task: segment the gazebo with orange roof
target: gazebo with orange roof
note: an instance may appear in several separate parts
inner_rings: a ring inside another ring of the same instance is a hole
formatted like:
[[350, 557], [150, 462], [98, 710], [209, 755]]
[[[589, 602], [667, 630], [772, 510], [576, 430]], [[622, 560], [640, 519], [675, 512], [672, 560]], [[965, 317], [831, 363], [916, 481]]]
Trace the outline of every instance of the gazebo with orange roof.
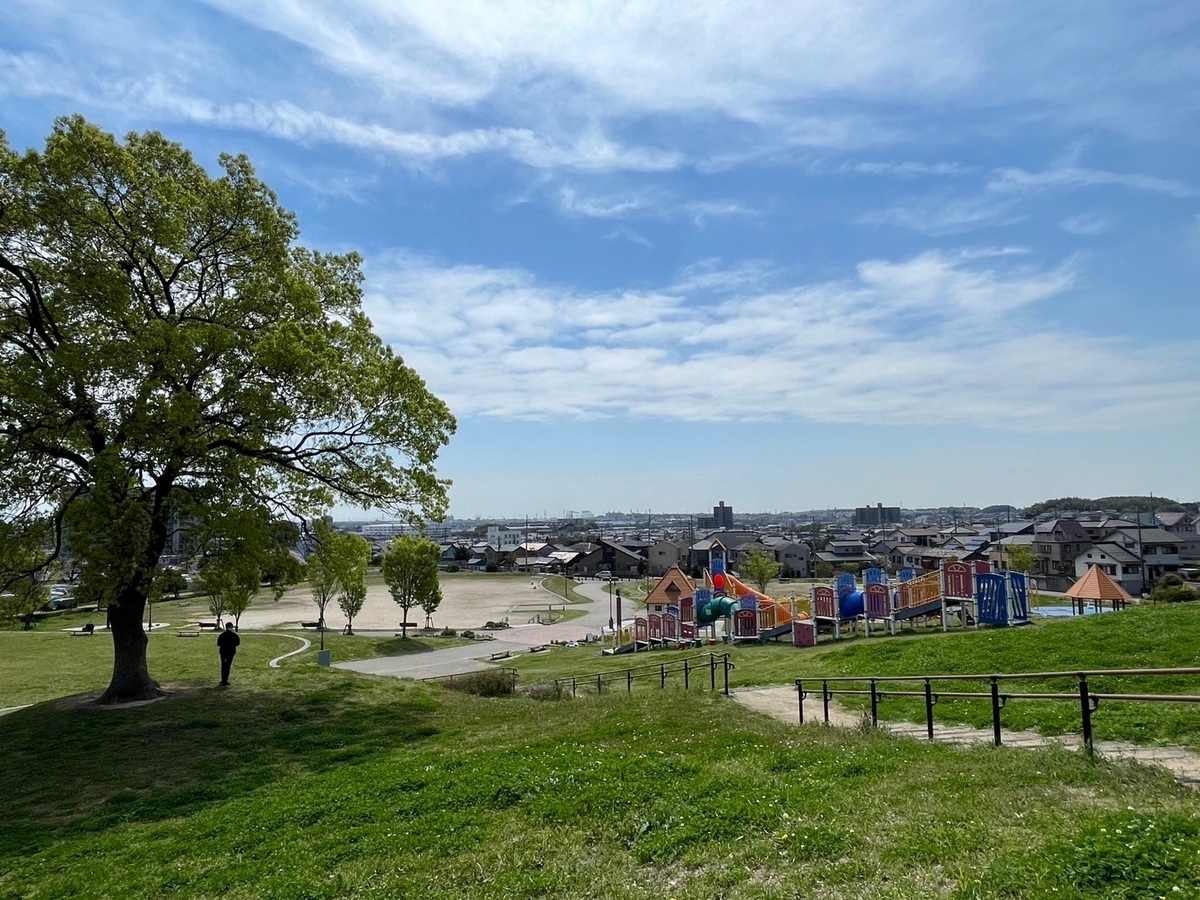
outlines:
[[1086, 602], [1090, 600], [1094, 602], [1097, 612], [1101, 611], [1105, 601], [1110, 601], [1114, 611], [1125, 607], [1130, 598], [1129, 594], [1113, 579], [1093, 563], [1087, 573], [1066, 591], [1067, 596], [1072, 597], [1072, 611], [1073, 615], [1078, 601], [1079, 614], [1083, 614]]

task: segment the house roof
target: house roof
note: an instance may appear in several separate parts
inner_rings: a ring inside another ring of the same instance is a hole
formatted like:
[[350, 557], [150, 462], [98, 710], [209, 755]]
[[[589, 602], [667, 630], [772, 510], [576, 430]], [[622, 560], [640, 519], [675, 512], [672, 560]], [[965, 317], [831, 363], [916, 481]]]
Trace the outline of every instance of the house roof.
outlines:
[[1117, 542], [1102, 542], [1088, 547], [1083, 551], [1075, 556], [1075, 559], [1086, 558], [1088, 553], [1102, 552], [1115, 562], [1128, 563], [1135, 563], [1140, 561], [1138, 556]]
[[1089, 568], [1087, 573], [1066, 591], [1067, 595], [1077, 599], [1106, 600], [1128, 600], [1131, 596], [1109, 576], [1093, 564]]
[[664, 604], [677, 602], [679, 598], [693, 596], [695, 588], [693, 581], [685, 575], [678, 566], [671, 566], [646, 597], [646, 605], [654, 603]]
[[1165, 530], [1161, 528], [1143, 527], [1139, 530], [1135, 527], [1117, 529], [1121, 534], [1133, 538], [1140, 543], [1153, 545], [1162, 544], [1179, 544], [1182, 536]]
[[1186, 524], [1191, 521], [1191, 517], [1185, 512], [1176, 512], [1165, 512], [1159, 513], [1155, 516], [1163, 526], [1169, 528], [1181, 524]]
[[832, 563], [862, 562], [869, 563], [874, 563], [878, 562], [878, 558], [868, 553], [850, 554], [839, 554], [823, 551], [814, 554], [820, 561]]

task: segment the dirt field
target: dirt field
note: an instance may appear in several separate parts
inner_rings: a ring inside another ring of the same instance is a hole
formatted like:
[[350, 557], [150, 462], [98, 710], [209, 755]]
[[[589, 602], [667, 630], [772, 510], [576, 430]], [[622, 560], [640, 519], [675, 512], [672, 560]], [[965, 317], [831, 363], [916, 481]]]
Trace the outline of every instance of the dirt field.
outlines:
[[[511, 624], [523, 624], [534, 618], [539, 608], [544, 611], [549, 603], [562, 604], [554, 595], [536, 587], [529, 576], [473, 574], [456, 574], [442, 576], [443, 600], [433, 618], [436, 627], [479, 628], [488, 620], [498, 621], [508, 617]], [[288, 592], [278, 603], [272, 602], [269, 594], [261, 594], [241, 618], [242, 628], [258, 629], [285, 626], [316, 620], [317, 610], [307, 586]], [[383, 584], [370, 584], [363, 609], [354, 621], [355, 630], [397, 630], [400, 620], [400, 610]], [[327, 628], [341, 630], [347, 621], [335, 601], [326, 609]], [[409, 620], [422, 627], [426, 616], [419, 607], [409, 612]]]

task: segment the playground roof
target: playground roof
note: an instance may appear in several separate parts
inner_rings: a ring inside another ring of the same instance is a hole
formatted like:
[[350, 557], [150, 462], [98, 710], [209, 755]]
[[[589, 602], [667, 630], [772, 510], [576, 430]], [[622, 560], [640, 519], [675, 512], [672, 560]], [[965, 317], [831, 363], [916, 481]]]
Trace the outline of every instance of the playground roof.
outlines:
[[1130, 595], [1116, 582], [1109, 576], [1093, 564], [1084, 576], [1066, 591], [1067, 595], [1077, 599], [1104, 600], [1125, 600], [1130, 599]]

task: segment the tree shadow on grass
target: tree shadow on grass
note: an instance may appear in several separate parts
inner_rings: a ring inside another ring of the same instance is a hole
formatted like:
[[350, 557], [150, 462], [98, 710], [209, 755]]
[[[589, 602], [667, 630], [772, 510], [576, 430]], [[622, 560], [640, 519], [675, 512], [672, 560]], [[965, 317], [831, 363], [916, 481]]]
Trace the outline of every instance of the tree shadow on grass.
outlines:
[[180, 686], [164, 701], [133, 708], [104, 711], [74, 698], [38, 705], [5, 716], [0, 734], [0, 822], [0, 873], [7, 869], [6, 859], [36, 851], [66, 832], [102, 830], [120, 823], [151, 822], [190, 815], [213, 803], [245, 795], [285, 774], [327, 771], [403, 745], [417, 743], [437, 733], [430, 720], [438, 705], [423, 690], [396, 686], [383, 689], [349, 677], [334, 676], [315, 685], [293, 678], [293, 687], [231, 692]]

